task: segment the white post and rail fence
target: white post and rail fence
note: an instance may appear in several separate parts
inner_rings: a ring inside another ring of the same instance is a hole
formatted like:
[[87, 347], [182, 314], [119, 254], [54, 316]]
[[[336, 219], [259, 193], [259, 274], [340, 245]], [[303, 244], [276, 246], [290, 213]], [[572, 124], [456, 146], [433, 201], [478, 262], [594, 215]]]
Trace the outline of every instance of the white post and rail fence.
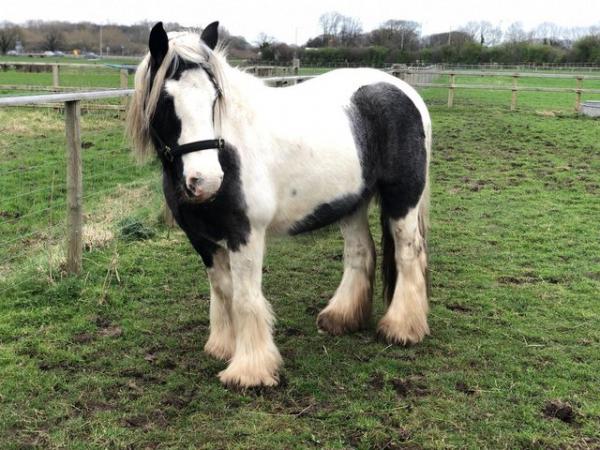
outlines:
[[[427, 88], [448, 88], [448, 108], [452, 108], [454, 104], [454, 98], [456, 89], [507, 91], [512, 92], [510, 108], [513, 112], [517, 107], [517, 97], [519, 92], [574, 93], [574, 111], [580, 111], [582, 94], [600, 94], [600, 89], [584, 89], [583, 84], [584, 80], [600, 81], [600, 75], [564, 74], [534, 73], [524, 72], [520, 73], [512, 72], [469, 71], [418, 69], [392, 69], [392, 74], [406, 81], [414, 87]], [[518, 85], [518, 79], [535, 78], [569, 80], [575, 81], [575, 87], [539, 87]], [[457, 76], [464, 77], [499, 77], [512, 79], [512, 84], [459, 84], [455, 81]], [[428, 74], [432, 77], [448, 77], [448, 83], [434, 83], [430, 81], [424, 82], [415, 77], [423, 76]]]
[[[65, 113], [66, 146], [67, 228], [66, 232], [67, 240], [67, 272], [73, 274], [81, 273], [82, 265], [83, 241], [83, 191], [80, 122], [82, 102], [113, 98], [123, 98], [125, 103], [128, 96], [132, 95], [133, 89], [107, 89], [100, 91], [78, 92], [26, 96], [0, 97], [0, 107], [63, 104]], [[576, 94], [575, 106], [577, 110], [581, 105], [581, 93], [600, 93], [600, 89], [583, 89], [582, 84], [584, 79], [600, 79], [600, 76], [576, 76], [577, 88], [537, 88], [517, 85], [517, 78], [530, 76], [526, 74], [513, 74], [513, 86], [455, 84], [455, 75], [464, 76], [466, 72], [440, 71], [420, 71], [402, 70], [393, 72], [395, 76], [405, 79], [412, 74], [438, 76], [445, 75], [449, 77], [449, 84], [440, 84], [412, 80], [412, 84], [417, 87], [448, 88], [448, 108], [453, 106], [455, 89], [507, 90], [512, 92], [511, 109], [516, 109], [517, 93], [521, 91], [548, 92], [571, 92]], [[285, 86], [299, 83], [313, 76], [267, 77], [264, 82], [272, 86]], [[127, 74], [121, 73], [121, 84], [127, 86], [128, 79]], [[484, 75], [507, 77], [506, 73], [489, 74]], [[467, 75], [482, 76], [481, 72], [472, 72]], [[554, 77], [564, 78], [573, 77], [568, 75], [555, 75]], [[545, 77], [549, 74], [534, 74], [538, 77]]]

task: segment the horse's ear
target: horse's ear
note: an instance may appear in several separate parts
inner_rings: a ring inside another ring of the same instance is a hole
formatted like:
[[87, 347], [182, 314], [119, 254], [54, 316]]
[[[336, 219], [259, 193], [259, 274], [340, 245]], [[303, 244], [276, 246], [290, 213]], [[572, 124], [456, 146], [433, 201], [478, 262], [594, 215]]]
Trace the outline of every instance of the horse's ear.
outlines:
[[219, 22], [215, 21], [208, 25], [203, 31], [201, 35], [202, 41], [212, 50], [214, 50], [217, 44], [218, 40], [218, 30]]
[[164, 29], [162, 22], [157, 22], [159, 23], [155, 24], [150, 33], [149, 40], [149, 47], [152, 60], [155, 66], [160, 66], [168, 50], [168, 38], [167, 34]]

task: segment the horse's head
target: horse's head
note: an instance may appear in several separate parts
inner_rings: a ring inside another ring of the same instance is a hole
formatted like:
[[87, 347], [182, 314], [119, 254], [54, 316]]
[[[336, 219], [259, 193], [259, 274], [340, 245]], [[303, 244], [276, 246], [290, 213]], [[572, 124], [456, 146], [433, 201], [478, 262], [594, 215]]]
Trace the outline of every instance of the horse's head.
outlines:
[[[162, 152], [166, 146], [171, 148], [191, 142], [217, 138], [215, 128], [215, 118], [222, 96], [217, 58], [214, 52], [218, 39], [218, 21], [208, 25], [199, 37], [196, 33], [166, 33], [160, 21], [152, 29], [149, 39], [149, 53], [141, 64], [136, 75], [136, 88], [129, 115], [134, 116], [136, 107], [141, 118], [130, 120], [129, 129], [138, 150], [143, 153], [153, 146], [163, 160], [165, 156]], [[184, 154], [167, 163], [183, 200], [200, 203], [209, 200], [215, 196], [221, 185], [224, 173], [220, 163], [217, 149], [209, 149]]]

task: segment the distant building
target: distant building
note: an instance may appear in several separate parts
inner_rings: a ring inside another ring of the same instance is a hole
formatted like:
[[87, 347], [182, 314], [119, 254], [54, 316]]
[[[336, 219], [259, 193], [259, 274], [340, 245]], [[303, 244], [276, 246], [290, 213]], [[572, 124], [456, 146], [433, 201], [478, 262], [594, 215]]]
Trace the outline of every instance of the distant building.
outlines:
[[24, 49], [22, 44], [20, 40], [17, 40], [16, 43], [15, 47], [15, 51], [17, 55], [20, 55], [24, 53]]

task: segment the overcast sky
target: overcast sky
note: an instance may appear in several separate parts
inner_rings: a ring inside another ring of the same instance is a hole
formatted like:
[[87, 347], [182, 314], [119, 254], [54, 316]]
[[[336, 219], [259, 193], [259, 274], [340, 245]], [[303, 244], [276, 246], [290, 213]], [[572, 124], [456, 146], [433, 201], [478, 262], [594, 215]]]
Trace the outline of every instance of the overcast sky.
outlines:
[[600, 25], [600, 0], [582, 0], [569, 2], [564, 0], [505, 0], [501, 1], [465, 0], [444, 1], [440, 0], [316, 0], [256, 0], [252, 1], [234, 0], [146, 0], [142, 1], [122, 0], [77, 1], [61, 0], [2, 0], [2, 11], [0, 19], [20, 23], [32, 19], [78, 21], [105, 23], [131, 24], [146, 19], [152, 21], [177, 22], [185, 26], [203, 26], [216, 19], [233, 34], [241, 35], [251, 42], [255, 41], [258, 34], [263, 32], [283, 42], [303, 44], [308, 38], [319, 34], [319, 16], [324, 12], [333, 11], [359, 18], [365, 31], [371, 30], [387, 19], [413, 20], [421, 23], [423, 35], [456, 29], [470, 20], [486, 20], [505, 27], [514, 21], [521, 21], [527, 30], [546, 20], [565, 27]]

